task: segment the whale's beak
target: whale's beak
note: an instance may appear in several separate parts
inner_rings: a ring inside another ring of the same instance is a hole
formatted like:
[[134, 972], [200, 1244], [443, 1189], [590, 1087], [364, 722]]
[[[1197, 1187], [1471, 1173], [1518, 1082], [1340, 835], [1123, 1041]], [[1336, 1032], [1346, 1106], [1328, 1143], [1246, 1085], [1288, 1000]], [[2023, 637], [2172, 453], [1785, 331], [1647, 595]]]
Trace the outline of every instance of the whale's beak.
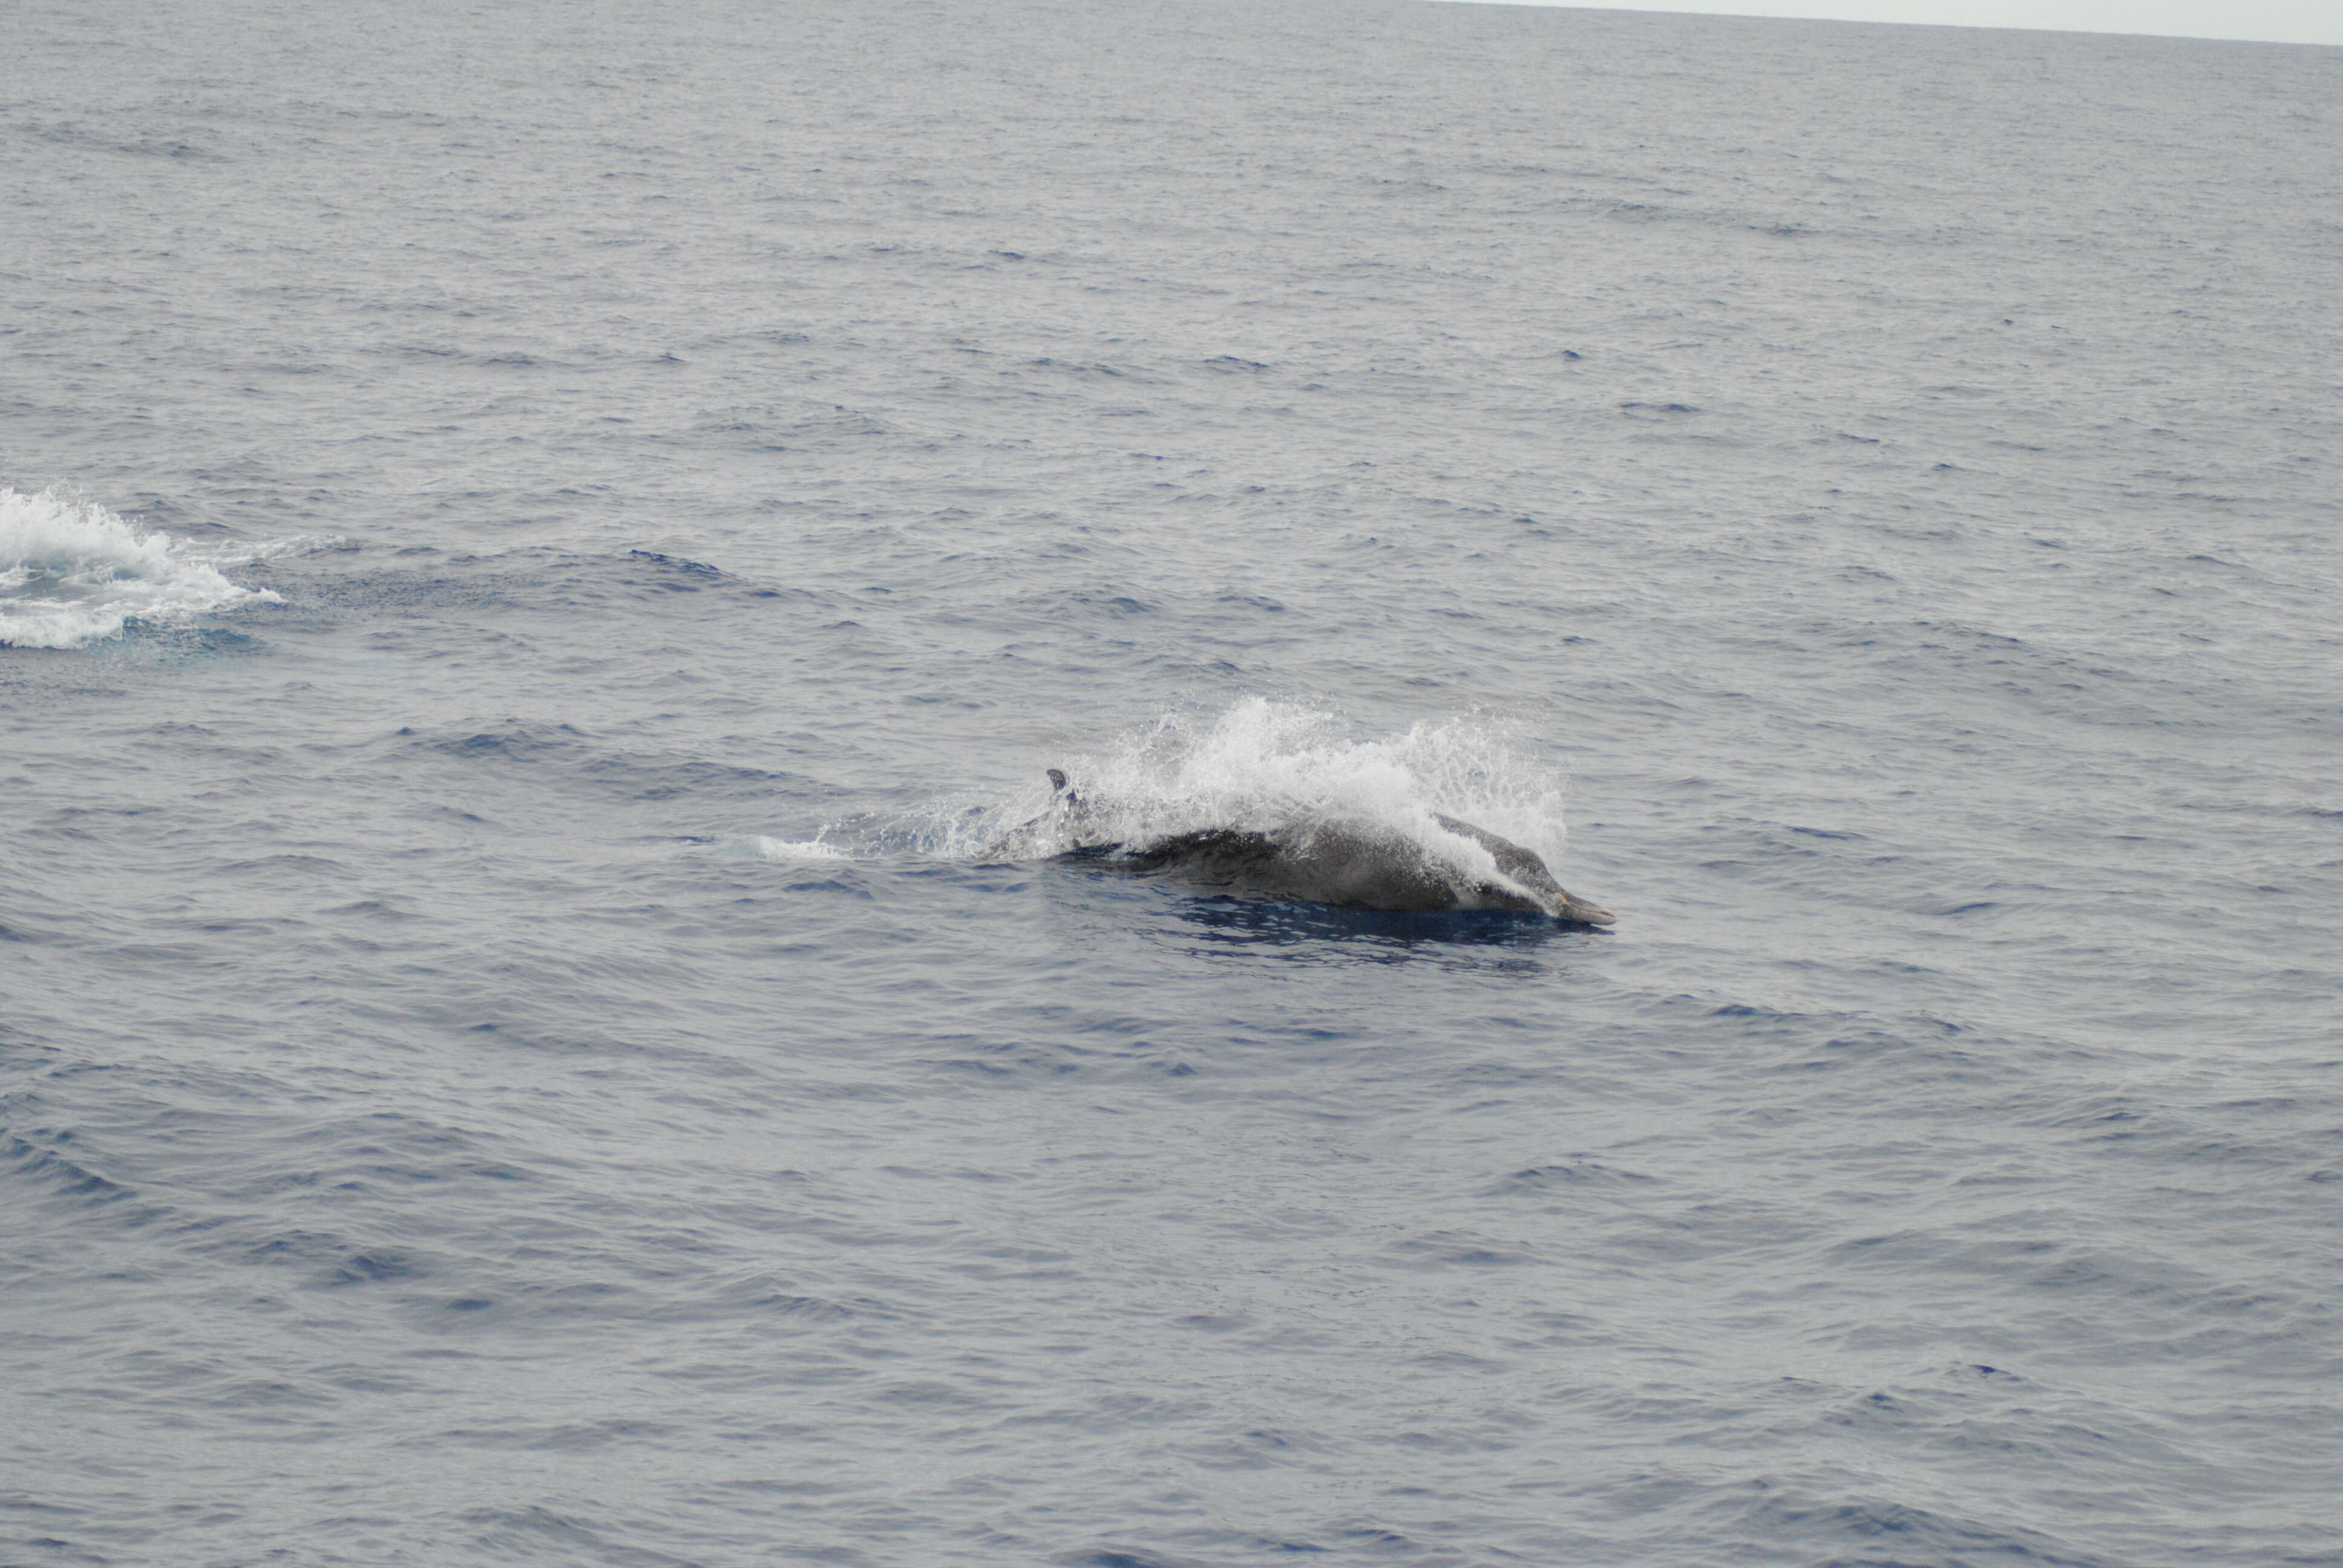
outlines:
[[1566, 894], [1555, 912], [1555, 919], [1563, 922], [1600, 926], [1608, 926], [1615, 923], [1616, 917], [1609, 910]]

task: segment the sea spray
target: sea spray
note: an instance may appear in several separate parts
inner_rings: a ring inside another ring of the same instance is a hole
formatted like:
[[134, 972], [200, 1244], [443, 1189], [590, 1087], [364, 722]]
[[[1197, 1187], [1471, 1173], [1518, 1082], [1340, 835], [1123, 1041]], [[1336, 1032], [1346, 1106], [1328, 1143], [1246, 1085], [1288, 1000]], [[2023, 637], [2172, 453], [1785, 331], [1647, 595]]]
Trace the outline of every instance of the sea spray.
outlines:
[[[1270, 832], [1312, 821], [1341, 821], [1393, 830], [1477, 875], [1493, 869], [1485, 849], [1439, 826], [1438, 812], [1479, 823], [1558, 865], [1564, 842], [1562, 776], [1530, 755], [1511, 723], [1481, 714], [1420, 723], [1396, 734], [1363, 738], [1342, 715], [1297, 701], [1252, 698], [1213, 713], [1178, 709], [1128, 730], [1100, 751], [1035, 757], [1031, 781], [1003, 799], [957, 794], [901, 816], [833, 823], [822, 829], [822, 847], [859, 853], [911, 852], [957, 859], [1039, 859], [1103, 841], [1141, 846], [1171, 836], [1213, 828]], [[1082, 803], [1077, 813], [1054, 801], [1044, 768], [1061, 767]]]
[[0, 486], [0, 647], [68, 649], [120, 634], [129, 623], [171, 624], [247, 600], [275, 601], [273, 592], [243, 588], [226, 578], [214, 562], [176, 543], [167, 533], [146, 530], [100, 506], [50, 488], [32, 494]]

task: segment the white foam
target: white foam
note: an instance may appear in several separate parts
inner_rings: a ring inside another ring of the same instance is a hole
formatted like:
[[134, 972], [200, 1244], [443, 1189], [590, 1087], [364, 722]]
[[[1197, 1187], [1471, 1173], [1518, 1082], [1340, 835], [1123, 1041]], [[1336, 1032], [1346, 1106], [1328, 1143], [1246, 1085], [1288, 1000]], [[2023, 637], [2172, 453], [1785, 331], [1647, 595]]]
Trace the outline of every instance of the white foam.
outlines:
[[755, 839], [759, 854], [769, 860], [796, 862], [851, 859], [850, 852], [825, 842], [819, 837], [811, 840], [791, 841], [760, 835]]
[[119, 634], [129, 623], [170, 624], [246, 600], [276, 600], [274, 593], [246, 589], [226, 579], [214, 561], [175, 543], [167, 533], [146, 531], [100, 506], [62, 494], [54, 487], [32, 495], [0, 486], [0, 646], [65, 649]]
[[179, 558], [219, 568], [293, 556], [319, 553], [342, 548], [349, 542], [344, 536], [315, 535], [291, 535], [270, 538], [226, 541], [198, 545], [182, 540], [174, 548]]

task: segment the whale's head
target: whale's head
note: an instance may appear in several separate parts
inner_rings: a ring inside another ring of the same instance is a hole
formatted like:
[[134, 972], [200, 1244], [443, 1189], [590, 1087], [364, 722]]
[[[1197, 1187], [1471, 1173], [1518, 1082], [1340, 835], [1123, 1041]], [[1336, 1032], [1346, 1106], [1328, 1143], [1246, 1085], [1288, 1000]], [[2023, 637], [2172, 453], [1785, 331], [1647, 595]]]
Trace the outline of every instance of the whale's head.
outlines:
[[1559, 894], [1552, 912], [1555, 920], [1563, 923], [1598, 926], [1614, 925], [1616, 918], [1611, 911], [1585, 900], [1578, 899], [1564, 890], [1556, 890]]
[[1602, 907], [1575, 897], [1561, 886], [1543, 859], [1534, 851], [1479, 826], [1447, 814], [1435, 812], [1433, 819], [1444, 829], [1476, 843], [1488, 851], [1504, 885], [1488, 884], [1482, 889], [1483, 897], [1493, 896], [1497, 907], [1535, 908], [1562, 923], [1604, 927], [1615, 923], [1615, 916]]

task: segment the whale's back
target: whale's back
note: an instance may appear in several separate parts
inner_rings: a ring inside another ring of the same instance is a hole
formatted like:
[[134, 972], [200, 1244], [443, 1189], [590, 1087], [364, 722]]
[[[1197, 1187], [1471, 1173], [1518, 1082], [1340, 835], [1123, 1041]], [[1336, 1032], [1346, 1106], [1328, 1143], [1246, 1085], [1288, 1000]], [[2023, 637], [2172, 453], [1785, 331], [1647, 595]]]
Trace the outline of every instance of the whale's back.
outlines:
[[1003, 849], [1055, 833], [1072, 837], [1072, 853], [1135, 873], [1164, 875], [1204, 890], [1393, 912], [1494, 910], [1542, 914], [1576, 923], [1610, 924], [1611, 914], [1566, 892], [1536, 852], [1465, 820], [1435, 812], [1439, 827], [1480, 847], [1492, 858], [1496, 875], [1473, 870], [1393, 825], [1363, 819], [1315, 818], [1263, 828], [1220, 826], [1123, 838], [1104, 826], [1120, 815], [1076, 793], [1061, 770], [1052, 769], [1052, 799], [1046, 811], [1003, 841]]
[[1360, 909], [1397, 911], [1433, 911], [1465, 906], [1458, 879], [1409, 839], [1368, 824], [1320, 823], [1265, 831], [1215, 828], [1177, 834], [1121, 851], [1118, 858], [1132, 870], [1170, 875], [1197, 887], [1247, 895], [1285, 898]]

